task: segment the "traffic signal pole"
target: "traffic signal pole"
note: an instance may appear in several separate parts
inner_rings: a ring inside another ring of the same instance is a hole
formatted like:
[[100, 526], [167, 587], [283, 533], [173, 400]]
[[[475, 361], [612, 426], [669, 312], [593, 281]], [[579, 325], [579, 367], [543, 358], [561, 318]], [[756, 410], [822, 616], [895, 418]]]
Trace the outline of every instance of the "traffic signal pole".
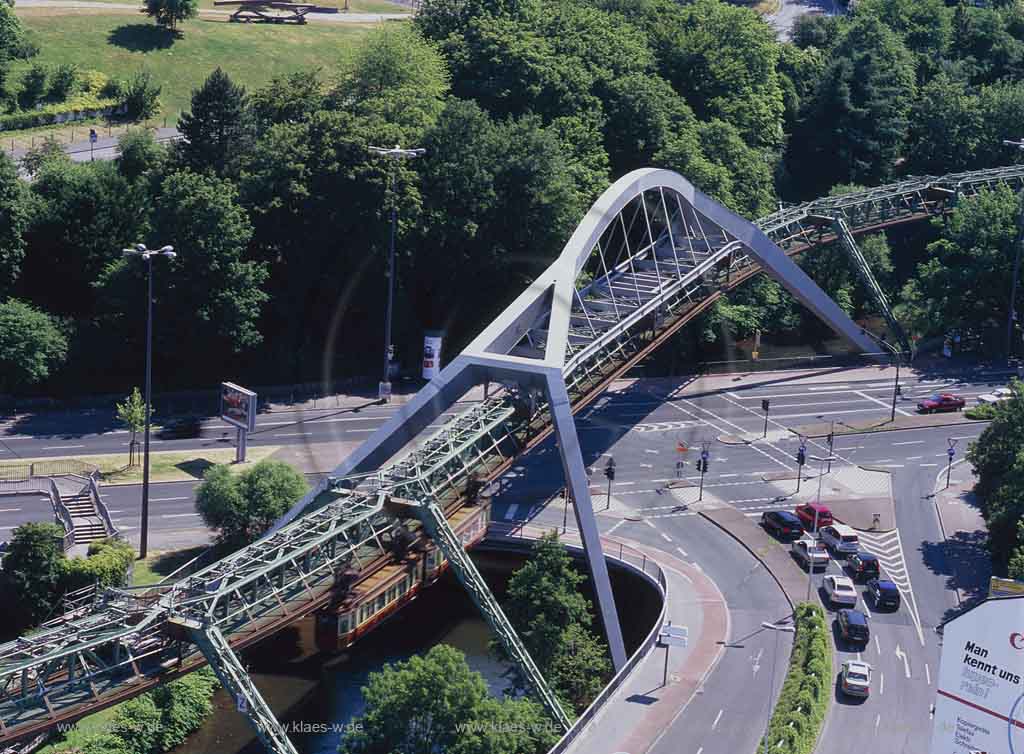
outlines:
[[765, 414], [764, 421], [764, 427], [762, 439], [766, 439], [768, 426], [769, 414], [770, 401], [767, 399], [762, 399], [762, 408]]

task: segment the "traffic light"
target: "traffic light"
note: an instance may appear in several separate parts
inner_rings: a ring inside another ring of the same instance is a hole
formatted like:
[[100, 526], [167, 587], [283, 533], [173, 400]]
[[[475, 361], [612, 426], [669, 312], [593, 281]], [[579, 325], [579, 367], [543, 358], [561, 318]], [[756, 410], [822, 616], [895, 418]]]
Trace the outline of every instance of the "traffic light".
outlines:
[[797, 455], [797, 459], [798, 465], [803, 466], [806, 462], [806, 456], [805, 449], [802, 447], [798, 449]]
[[613, 461], [609, 461], [605, 468], [604, 472], [606, 477], [610, 481], [614, 481], [615, 477], [615, 466]]
[[827, 442], [830, 448], [833, 446], [834, 440], [834, 433], [830, 432], [827, 437]]
[[770, 401], [767, 399], [762, 399], [762, 410], [767, 413], [769, 411]]
[[708, 459], [699, 459], [697, 463], [697, 468], [699, 472], [704, 473], [708, 471]]

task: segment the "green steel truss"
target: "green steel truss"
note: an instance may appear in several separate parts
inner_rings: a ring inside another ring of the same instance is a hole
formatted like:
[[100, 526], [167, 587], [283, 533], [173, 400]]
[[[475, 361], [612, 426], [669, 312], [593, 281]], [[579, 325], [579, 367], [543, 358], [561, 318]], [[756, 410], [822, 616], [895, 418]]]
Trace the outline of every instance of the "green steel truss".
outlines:
[[[470, 485], [493, 479], [510, 460], [552, 429], [547, 405], [535, 396], [501, 392], [458, 416], [420, 447], [372, 474], [336, 479], [299, 518], [277, 531], [172, 586], [130, 590], [107, 589], [35, 633], [0, 645], [0, 743], [24, 737], [59, 721], [75, 718], [139, 691], [169, 672], [198, 666], [200, 653], [170, 627], [170, 620], [203, 626], [206, 651], [221, 654], [268, 634], [327, 603], [337, 572], [388, 557], [388, 544], [400, 521], [385, 509], [390, 496], [412, 501], [496, 633], [555, 719], [564, 724], [566, 719], [475, 572], [456, 551], [442, 513], [459, 504]], [[720, 294], [757, 271], [757, 264], [728, 235], [674, 231], [683, 209], [670, 207], [663, 196], [646, 197], [614, 238], [601, 239], [616, 256], [604, 270], [588, 270], [591, 280], [577, 285], [564, 378], [573, 404], [598, 393], [605, 384]], [[997, 184], [1024, 185], [1024, 165], [906, 181], [865, 191], [786, 207], [755, 222], [787, 254], [837, 240], [831, 223], [840, 218], [853, 235], [899, 223], [941, 216], [960, 198]], [[547, 336], [539, 329], [525, 338], [520, 348], [533, 348]], [[228, 657], [220, 662], [219, 674], [233, 662]]]

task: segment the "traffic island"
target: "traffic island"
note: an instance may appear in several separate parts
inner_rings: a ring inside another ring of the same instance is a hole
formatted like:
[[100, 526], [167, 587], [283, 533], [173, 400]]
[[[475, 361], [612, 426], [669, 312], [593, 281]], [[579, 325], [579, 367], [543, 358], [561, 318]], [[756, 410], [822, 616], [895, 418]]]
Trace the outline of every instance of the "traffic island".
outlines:
[[967, 424], [986, 423], [988, 419], [970, 419], [962, 412], [951, 412], [949, 413], [903, 416], [897, 416], [895, 420], [883, 419], [885, 420], [874, 419], [848, 422], [844, 421], [824, 422], [797, 426], [790, 429], [791, 433], [809, 438], [818, 438], [827, 437], [830, 432], [839, 435], [861, 434], [888, 431], [922, 428], [952, 426]]

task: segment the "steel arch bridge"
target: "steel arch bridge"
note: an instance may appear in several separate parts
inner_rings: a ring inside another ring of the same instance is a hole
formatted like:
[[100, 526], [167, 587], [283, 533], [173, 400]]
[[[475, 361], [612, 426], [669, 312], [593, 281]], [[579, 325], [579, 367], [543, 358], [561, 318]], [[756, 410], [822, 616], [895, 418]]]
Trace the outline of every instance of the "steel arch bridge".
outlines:
[[[857, 258], [855, 235], [945, 214], [962, 198], [999, 183], [1024, 188], [1024, 165], [936, 177], [914, 178], [870, 190], [784, 208], [752, 223], [719, 206], [676, 173], [652, 169], [636, 170], [614, 183], [593, 205], [556, 261], [455, 359], [260, 540], [173, 585], [140, 589], [105, 589], [40, 630], [0, 646], [0, 743], [12, 742], [102, 709], [209, 662], [229, 692], [247, 700], [247, 712], [262, 741], [273, 751], [293, 751], [286, 735], [251, 683], [234, 652], [315, 611], [330, 600], [336, 573], [352, 564], [363, 566], [389, 559], [389, 544], [403, 527], [422, 527], [436, 542], [539, 699], [563, 727], [570, 722], [445, 520], [472, 499], [482, 484], [499, 477], [517, 458], [555, 431], [614, 664], [621, 668], [625, 656], [572, 415], [716, 300], [758, 272], [767, 271], [858, 350], [871, 351], [875, 345], [789, 258], [825, 243], [840, 242]], [[489, 398], [450, 420], [441, 431], [416, 445], [422, 431], [471, 387], [486, 380], [502, 385]]]

